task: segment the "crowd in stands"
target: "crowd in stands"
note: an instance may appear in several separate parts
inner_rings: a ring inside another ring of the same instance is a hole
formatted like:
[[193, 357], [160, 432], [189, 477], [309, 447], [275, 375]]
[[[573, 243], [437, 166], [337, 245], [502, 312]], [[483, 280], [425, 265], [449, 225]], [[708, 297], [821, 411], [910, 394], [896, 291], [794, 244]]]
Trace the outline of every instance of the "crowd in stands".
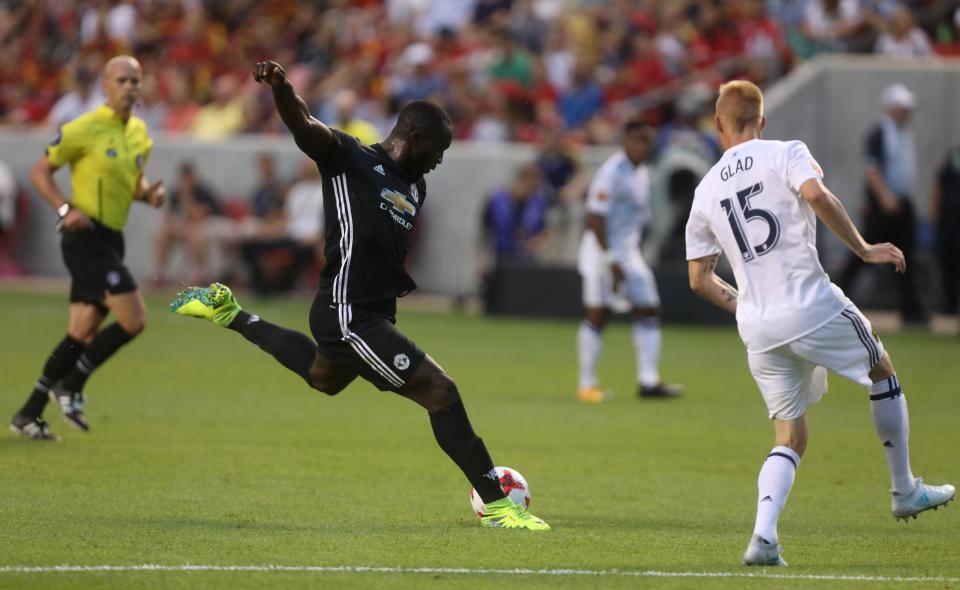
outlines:
[[285, 66], [291, 79], [320, 119], [363, 130], [369, 138], [383, 137], [403, 102], [424, 97], [439, 101], [454, 116], [456, 139], [534, 142], [541, 133], [559, 128], [573, 141], [611, 142], [622, 119], [641, 111], [654, 124], [667, 120], [681, 90], [697, 83], [709, 85], [737, 75], [766, 86], [800, 61], [822, 52], [874, 52], [910, 59], [937, 53], [960, 54], [960, 12], [951, 12], [951, 3], [934, 0], [381, 0], [10, 0], [0, 3], [0, 120], [6, 124], [57, 126], [103, 100], [96, 79], [104, 60], [120, 51], [134, 54], [145, 67], [143, 99], [138, 112], [155, 132], [181, 133], [216, 139], [238, 133], [283, 133], [269, 96], [251, 81], [249, 71], [256, 60], [273, 59]]

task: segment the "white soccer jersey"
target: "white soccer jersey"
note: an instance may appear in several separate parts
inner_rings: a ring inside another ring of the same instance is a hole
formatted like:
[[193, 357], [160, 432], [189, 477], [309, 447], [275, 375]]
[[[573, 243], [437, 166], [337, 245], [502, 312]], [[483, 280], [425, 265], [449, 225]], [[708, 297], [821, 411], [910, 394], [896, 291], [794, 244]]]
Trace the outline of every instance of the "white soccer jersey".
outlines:
[[768, 141], [756, 139], [729, 148], [698, 184], [686, 229], [687, 259], [691, 260], [723, 252], [731, 263], [738, 287], [737, 318], [739, 334], [750, 352], [763, 352], [794, 340], [824, 325], [852, 304], [838, 287], [833, 285], [819, 262], [816, 246], [816, 218], [811, 206], [798, 194], [802, 182], [822, 175], [822, 171], [803, 142]]
[[622, 150], [609, 158], [600, 166], [591, 183], [588, 193], [586, 205], [587, 212], [602, 215], [606, 218], [606, 235], [608, 247], [613, 258], [623, 262], [629, 258], [631, 250], [639, 247], [642, 228], [649, 220], [649, 191], [650, 181], [649, 168], [645, 163], [635, 167]]

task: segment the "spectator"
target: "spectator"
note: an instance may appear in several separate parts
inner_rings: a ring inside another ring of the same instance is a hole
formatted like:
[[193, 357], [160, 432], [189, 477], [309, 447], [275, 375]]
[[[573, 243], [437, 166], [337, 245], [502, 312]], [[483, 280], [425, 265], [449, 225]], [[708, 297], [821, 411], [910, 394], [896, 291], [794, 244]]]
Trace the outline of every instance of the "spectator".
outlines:
[[94, 110], [104, 103], [106, 98], [96, 82], [96, 73], [80, 65], [75, 71], [74, 80], [75, 89], [65, 94], [55, 102], [47, 117], [47, 123], [52, 127], [58, 128], [65, 123], [83, 114]]
[[[907, 260], [913, 260], [916, 221], [913, 200], [913, 191], [917, 185], [917, 152], [909, 122], [916, 104], [915, 96], [902, 84], [894, 84], [884, 90], [882, 100], [885, 113], [878, 124], [868, 134], [866, 144], [866, 211], [864, 221], [864, 239], [871, 243], [890, 242], [901, 249]], [[907, 323], [926, 323], [926, 315], [920, 304], [914, 283], [914, 264], [907, 264], [906, 272], [896, 275], [901, 316]], [[860, 258], [854, 256], [849, 261], [837, 283], [844, 291], [849, 291], [864, 264]]]
[[257, 158], [257, 167], [259, 175], [257, 183], [250, 200], [250, 208], [254, 218], [264, 221], [283, 209], [283, 198], [285, 191], [284, 185], [276, 175], [276, 166], [273, 156], [268, 153], [260, 153]]
[[188, 283], [201, 283], [207, 280], [207, 270], [208, 250], [206, 225], [211, 218], [222, 215], [222, 210], [213, 191], [197, 179], [197, 175], [193, 163], [185, 161], [181, 163], [177, 187], [172, 193], [169, 199], [169, 205], [156, 238], [155, 247], [155, 272], [153, 277], [154, 283], [165, 284], [167, 277], [167, 265], [170, 253], [174, 246], [182, 243], [187, 249], [187, 258], [189, 262]]
[[415, 100], [430, 99], [442, 101], [442, 97], [446, 93], [447, 85], [445, 78], [440, 72], [432, 71], [431, 64], [435, 54], [427, 43], [416, 43], [406, 48], [399, 58], [399, 72], [391, 82], [391, 96], [402, 104]]
[[13, 254], [14, 242], [17, 220], [19, 193], [14, 174], [11, 168], [0, 159], [0, 277], [11, 276], [17, 276], [21, 273]]
[[251, 286], [258, 294], [264, 296], [282, 293], [292, 289], [307, 263], [314, 259], [322, 261], [323, 231], [324, 218], [322, 182], [316, 163], [308, 159], [302, 161], [300, 177], [290, 188], [286, 195], [281, 215], [275, 216], [262, 225], [253, 237], [243, 242], [241, 249], [251, 277]]
[[546, 68], [546, 78], [555, 90], [563, 92], [568, 89], [572, 81], [573, 71], [576, 64], [576, 58], [568, 43], [562, 20], [558, 19], [552, 23], [546, 34], [545, 47], [541, 58]]
[[561, 202], [572, 201], [581, 195], [572, 193], [580, 189], [585, 189], [586, 185], [580, 177], [580, 166], [572, 147], [569, 143], [564, 140], [562, 132], [557, 125], [552, 128], [546, 128], [542, 130], [540, 151], [536, 162], [545, 181], [545, 186], [549, 191], [549, 201], [551, 205]]
[[602, 111], [604, 104], [603, 90], [593, 77], [594, 70], [591, 64], [585, 61], [579, 61], [575, 67], [571, 87], [560, 95], [558, 99], [558, 109], [565, 122], [568, 129], [576, 130], [582, 128], [593, 117]]
[[172, 68], [166, 71], [166, 80], [169, 87], [169, 104], [162, 129], [169, 133], [180, 133], [188, 131], [191, 127], [200, 109], [199, 104], [192, 99], [189, 81], [185, 74], [178, 69]]
[[809, 0], [806, 10], [803, 30], [806, 37], [812, 44], [810, 53], [816, 53], [824, 51], [834, 52], [851, 50], [854, 37], [862, 31], [866, 22], [858, 0]]
[[497, 47], [495, 51], [495, 57], [491, 65], [489, 75], [494, 82], [503, 83], [510, 83], [524, 87], [530, 87], [533, 81], [532, 60], [529, 52], [510, 37], [508, 33], [504, 32], [497, 35]]
[[105, 44], [114, 44], [120, 48], [129, 47], [133, 44], [135, 24], [137, 13], [132, 3], [124, 1], [114, 2], [107, 0], [98, 0], [91, 3], [82, 14], [80, 29], [82, 43], [86, 46]]
[[948, 56], [960, 56], [960, 8], [957, 8], [950, 19], [944, 19], [937, 28], [935, 48], [937, 54]]
[[533, 259], [538, 252], [547, 235], [546, 218], [548, 202], [540, 171], [536, 164], [527, 164], [521, 168], [511, 184], [494, 192], [487, 203], [484, 218], [484, 224], [492, 239], [497, 261]]
[[151, 133], [155, 133], [165, 128], [167, 112], [167, 107], [166, 103], [162, 101], [159, 95], [159, 83], [157, 77], [151, 74], [146, 74], [141, 83], [141, 97], [139, 103], [134, 109], [133, 114], [144, 120]]
[[879, 37], [874, 48], [874, 53], [887, 56], [907, 58], [929, 56], [934, 52], [925, 32], [914, 24], [912, 13], [907, 7], [902, 5], [897, 7], [888, 19], [886, 29]]
[[940, 266], [943, 292], [943, 311], [948, 314], [957, 314], [960, 289], [960, 146], [956, 146], [949, 151], [939, 171], [931, 204], [931, 218], [937, 225], [937, 247]]
[[195, 137], [203, 139], [219, 139], [230, 135], [242, 129], [244, 122], [244, 99], [239, 95], [240, 85], [237, 79], [232, 75], [226, 74], [217, 78], [214, 85], [214, 94], [213, 101], [199, 109], [190, 127], [190, 131]]
[[355, 116], [358, 100], [355, 91], [345, 89], [338, 91], [333, 100], [336, 113], [336, 123], [332, 126], [356, 138], [367, 146], [378, 142], [381, 136], [375, 125], [365, 120]]

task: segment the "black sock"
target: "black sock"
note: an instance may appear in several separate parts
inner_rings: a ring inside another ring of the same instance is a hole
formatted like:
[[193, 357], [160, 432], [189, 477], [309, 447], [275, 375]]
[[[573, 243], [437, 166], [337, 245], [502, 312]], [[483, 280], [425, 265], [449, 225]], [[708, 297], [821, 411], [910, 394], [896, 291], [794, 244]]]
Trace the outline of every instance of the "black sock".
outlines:
[[458, 400], [439, 410], [429, 413], [431, 424], [438, 444], [460, 468], [485, 504], [505, 497], [491, 459], [482, 439], [475, 434], [467, 416], [462, 400]]
[[58, 381], [68, 374], [86, 347], [80, 342], [67, 335], [52, 351], [45, 364], [33, 391], [19, 413], [35, 419], [41, 415], [49, 398], [50, 388]]
[[257, 316], [241, 310], [228, 327], [232, 330], [239, 332], [249, 341], [255, 344], [264, 351], [270, 354], [282, 365], [303, 378], [308, 385], [312, 384], [309, 372], [316, 356], [316, 345], [311, 338], [299, 332], [287, 329], [263, 320]]
[[135, 337], [125, 331], [118, 323], [114, 323], [97, 333], [92, 342], [77, 360], [72, 369], [63, 381], [63, 386], [66, 391], [73, 392], [81, 392], [90, 374], [107, 360], [120, 348]]

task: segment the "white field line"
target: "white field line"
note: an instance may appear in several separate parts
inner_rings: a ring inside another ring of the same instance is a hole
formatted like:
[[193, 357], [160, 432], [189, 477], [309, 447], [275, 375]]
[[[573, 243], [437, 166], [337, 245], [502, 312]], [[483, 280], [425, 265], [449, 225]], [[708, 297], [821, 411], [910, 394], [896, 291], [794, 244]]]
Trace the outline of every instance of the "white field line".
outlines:
[[937, 576], [902, 576], [803, 574], [773, 574], [764, 569], [754, 572], [699, 572], [695, 571], [679, 572], [649, 570], [637, 571], [626, 570], [558, 569], [537, 569], [517, 568], [509, 569], [487, 568], [359, 566], [257, 565], [175, 565], [144, 564], [140, 565], [87, 565], [27, 566], [0, 566], [0, 574], [115, 572], [302, 572], [315, 573], [404, 574], [495, 575], [542, 576], [573, 576], [659, 578], [754, 578], [770, 579], [878, 582], [959, 582], [960, 578]]

